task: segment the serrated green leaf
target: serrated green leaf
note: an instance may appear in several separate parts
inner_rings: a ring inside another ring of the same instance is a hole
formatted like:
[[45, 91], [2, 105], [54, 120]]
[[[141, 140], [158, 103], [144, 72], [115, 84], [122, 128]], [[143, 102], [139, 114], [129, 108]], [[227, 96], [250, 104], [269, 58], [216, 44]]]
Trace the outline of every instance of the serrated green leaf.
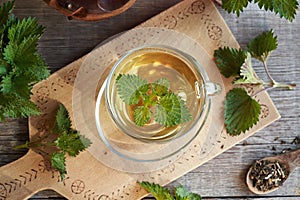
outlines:
[[201, 200], [201, 196], [197, 194], [193, 193], [192, 193], [188, 191], [182, 186], [181, 185], [177, 187], [176, 186], [175, 193], [175, 199], [178, 200]]
[[61, 176], [62, 180], [64, 179], [67, 172], [66, 168], [65, 159], [66, 161], [65, 154], [62, 152], [54, 152], [51, 157], [51, 163], [52, 167], [53, 167], [59, 171]]
[[27, 117], [34, 115], [36, 115], [40, 113], [38, 108], [34, 103], [29, 100], [25, 98], [23, 98], [14, 94], [8, 93], [10, 94], [4, 94], [0, 93], [0, 100], [1, 98], [0, 105], [0, 115], [3, 117], [0, 117], [2, 121], [3, 120], [5, 116], [6, 117], [14, 118]]
[[259, 103], [255, 100], [250, 97], [245, 90], [246, 89], [238, 88], [234, 88], [227, 93], [224, 109], [225, 109], [225, 123], [228, 134], [232, 135], [232, 136], [241, 134], [241, 133], [246, 131], [258, 122], [260, 113], [261, 111], [261, 107]]
[[256, 37], [251, 41], [248, 43], [247, 47], [247, 51], [249, 51], [254, 58], [256, 58], [262, 62], [266, 62], [267, 59], [270, 53], [277, 48], [278, 45], [277, 40], [277, 36], [274, 36], [273, 31], [274, 30], [271, 30], [267, 32], [264, 32]]
[[8, 69], [9, 67], [5, 60], [3, 60], [1, 54], [0, 57], [0, 84], [2, 79], [1, 78], [1, 77], [6, 75], [8, 73]]
[[162, 96], [168, 93], [169, 91], [170, 86], [170, 82], [165, 78], [162, 78], [158, 80], [154, 83], [152, 83], [152, 90], [154, 94], [158, 96]]
[[[0, 34], [1, 38], [0, 39], [0, 50], [2, 55], [3, 51], [3, 50], [5, 46], [9, 43], [8, 35], [8, 31], [13, 24], [17, 23], [18, 20], [17, 19], [12, 13], [8, 18], [6, 22], [2, 27]], [[2, 32], [2, 36], [1, 34]]]
[[82, 151], [89, 146], [90, 146], [91, 142], [85, 137], [80, 135], [79, 134], [77, 131], [73, 130], [67, 133], [66, 132], [60, 135], [55, 142], [58, 147], [64, 152], [66, 152], [71, 156], [75, 157], [76, 156]]
[[29, 99], [31, 88], [31, 86], [29, 86], [31, 82], [31, 80], [29, 79], [23, 79], [25, 78], [21, 75], [17, 75], [13, 73], [10, 73], [10, 74], [4, 77], [3, 76], [2, 83], [1, 92], [3, 92], [5, 94], [9, 93], [13, 93], [25, 99]]
[[[82, 144], [85, 148], [85, 149], [89, 147], [90, 147], [91, 143], [92, 144], [91, 140], [84, 136], [85, 135], [80, 135], [79, 138], [80, 136], [80, 140]], [[83, 148], [82, 152], [84, 150]]]
[[138, 103], [142, 97], [143, 94], [144, 96], [147, 92], [149, 88], [149, 86], [146, 80], [142, 79], [141, 77], [136, 75], [127, 74], [125, 75], [119, 76], [117, 80], [116, 79], [118, 94], [119, 94], [121, 99], [127, 104], [129, 105], [133, 105]]
[[28, 38], [37, 38], [37, 40], [40, 38], [44, 31], [44, 27], [43, 26], [38, 24], [38, 22], [36, 18], [29, 17], [21, 20], [19, 20], [9, 28], [8, 33], [8, 38], [10, 41], [11, 42], [18, 45]]
[[6, 1], [8, 2], [4, 2], [0, 7], [0, 17], [1, 15], [0, 22], [0, 35], [2, 34], [1, 29], [8, 19], [8, 18], [14, 7], [14, 1]]
[[260, 8], [264, 8], [267, 12], [269, 10], [274, 12], [275, 14], [279, 14], [280, 17], [283, 17], [292, 22], [296, 15], [296, 11], [298, 7], [298, 3], [299, 4], [297, 0], [271, 0], [273, 1], [267, 0], [254, 0], [255, 3], [259, 3], [258, 4]]
[[244, 64], [241, 66], [240, 73], [240, 78], [234, 81], [234, 84], [262, 84], [263, 82], [262, 80], [257, 77], [253, 68], [252, 67], [251, 55], [249, 52], [248, 54]]
[[134, 116], [135, 122], [138, 126], [142, 126], [146, 124], [151, 118], [153, 114], [151, 110], [152, 107], [156, 108], [155, 117], [156, 122], [167, 127], [173, 126], [191, 120], [191, 115], [184, 101], [180, 97], [169, 91], [170, 82], [164, 78], [158, 79], [155, 83], [148, 84], [146, 80], [142, 79], [142, 77], [135, 75], [124, 75], [122, 74], [117, 77], [117, 83], [118, 93], [123, 101], [127, 104], [132, 105], [136, 105], [134, 112]]
[[[5, 66], [4, 65], [0, 65], [0, 76], [2, 76], [6, 74], [7, 72], [7, 70]], [[0, 80], [1, 82], [1, 78]]]
[[165, 117], [166, 115], [165, 121], [162, 121], [162, 119], [159, 119], [158, 116], [162, 116], [162, 114], [156, 115], [155, 118], [156, 121], [161, 124], [165, 127], [170, 127], [179, 124], [181, 121], [181, 114], [180, 103], [177, 97], [177, 96], [172, 93], [167, 95], [166, 95], [160, 99], [160, 104], [159, 102], [160, 107], [157, 107], [163, 110], [159, 111], [160, 112], [165, 112]]
[[28, 68], [28, 66], [31, 66], [37, 62], [36, 51], [37, 53], [37, 42], [39, 38], [40, 37], [35, 36], [31, 36], [31, 37], [26, 38], [19, 44], [11, 42], [5, 47], [4, 52], [3, 54], [6, 61], [10, 64], [16, 67], [23, 68]]
[[240, 73], [240, 68], [244, 62], [247, 56], [246, 52], [240, 49], [239, 50], [234, 48], [226, 47], [222, 48], [217, 49], [219, 50], [215, 50], [214, 55], [216, 62], [217, 66], [221, 73], [223, 75], [227, 78], [232, 76], [233, 77], [238, 77]]
[[149, 108], [144, 106], [139, 106], [135, 108], [134, 112], [134, 116], [135, 124], [139, 126], [143, 126], [150, 120], [151, 116], [151, 112]]
[[56, 114], [56, 118], [55, 123], [53, 127], [52, 132], [53, 132], [60, 135], [67, 132], [71, 131], [71, 122], [69, 114], [66, 108], [65, 108], [63, 104], [59, 104], [59, 106], [58, 110]]
[[174, 199], [171, 194], [169, 190], [165, 188], [164, 188], [158, 184], [146, 182], [139, 182], [139, 185], [146, 190], [146, 191], [151, 193], [156, 200], [174, 200]]
[[23, 72], [25, 76], [32, 76], [35, 81], [34, 83], [38, 82], [47, 78], [50, 74], [50, 70], [49, 70], [47, 65], [45, 61], [40, 54], [35, 54], [35, 63], [29, 67], [25, 68]]
[[163, 125], [166, 123], [167, 119], [167, 113], [163, 106], [158, 104], [159, 105], [155, 105], [155, 121], [160, 124]]
[[157, 112], [156, 110], [155, 120], [159, 123], [166, 127], [170, 127], [191, 120], [191, 115], [184, 101], [178, 96], [173, 93], [169, 93], [164, 96], [160, 99], [159, 104], [161, 106], [157, 106]]
[[231, 12], [238, 14], [236, 15], [239, 16], [240, 12], [243, 12], [243, 10], [246, 6], [247, 8], [248, 2], [250, 0], [222, 0], [222, 8], [228, 12], [228, 13], [232, 13]]

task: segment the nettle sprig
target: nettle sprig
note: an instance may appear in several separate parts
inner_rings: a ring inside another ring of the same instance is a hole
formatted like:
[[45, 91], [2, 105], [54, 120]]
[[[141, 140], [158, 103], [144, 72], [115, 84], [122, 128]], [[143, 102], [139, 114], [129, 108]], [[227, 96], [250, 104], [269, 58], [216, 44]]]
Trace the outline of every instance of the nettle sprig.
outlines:
[[15, 149], [35, 149], [39, 151], [44, 152], [44, 156], [49, 155], [41, 149], [46, 147], [47, 151], [53, 148], [54, 150], [51, 154], [49, 159], [50, 159], [52, 167], [56, 169], [60, 172], [62, 180], [64, 179], [67, 172], [66, 165], [65, 161], [67, 153], [69, 156], [76, 157], [82, 151], [83, 151], [90, 146], [92, 142], [89, 139], [82, 135], [80, 135], [78, 131], [71, 128], [71, 122], [69, 114], [64, 106], [60, 104], [56, 114], [55, 122], [51, 130], [38, 140], [27, 142], [24, 144], [15, 147]]
[[182, 186], [181, 185], [175, 188], [174, 194], [171, 193], [169, 189], [163, 187], [158, 184], [154, 183], [146, 182], [138, 182], [138, 184], [148, 192], [152, 194], [153, 197], [157, 200], [200, 200], [202, 199], [200, 195], [195, 193], [190, 192], [188, 191]]
[[221, 1], [222, 8], [226, 10], [229, 13], [236, 13], [238, 17], [242, 11], [243, 13], [243, 9], [247, 7], [249, 3], [253, 3], [251, 2], [257, 3], [260, 9], [264, 9], [266, 11], [270, 11], [275, 13], [276, 14], [280, 14], [278, 15], [282, 18], [283, 17], [288, 20], [292, 22], [295, 17], [298, 6], [298, 0], [218, 0], [218, 2]]
[[[234, 77], [233, 85], [237, 86], [227, 93], [224, 109], [225, 123], [227, 131], [230, 135], [238, 135], [248, 130], [259, 121], [259, 116], [261, 112], [261, 105], [253, 98], [264, 90], [275, 88], [281, 88], [292, 89], [297, 85], [293, 84], [284, 84], [276, 82], [272, 77], [267, 68], [267, 60], [271, 52], [277, 48], [278, 44], [276, 35], [275, 37], [272, 29], [261, 34], [248, 43], [246, 50], [224, 47], [215, 50], [214, 55], [217, 66], [222, 74], [227, 78]], [[270, 82], [266, 82], [258, 77], [252, 67], [252, 58], [259, 60], [262, 64]], [[249, 95], [246, 90], [242, 86], [244, 85], [256, 85], [261, 88], [256, 94]]]
[[174, 93], [170, 90], [170, 83], [167, 79], [163, 78], [159, 79], [153, 83], [149, 83], [141, 77], [133, 74], [120, 74], [117, 78], [117, 87], [118, 93], [120, 97], [125, 103], [133, 108], [134, 112], [134, 120], [135, 124], [139, 126], [143, 126], [153, 119], [159, 124], [163, 125], [165, 127], [169, 127], [177, 125], [181, 123], [186, 122], [192, 119], [192, 117], [186, 105], [186, 102], [179, 96]]
[[39, 109], [34, 103], [30, 101], [31, 90], [34, 84], [42, 80], [47, 78], [50, 74], [48, 67], [41, 55], [38, 53], [37, 48], [38, 42], [44, 31], [44, 27], [38, 24], [37, 19], [29, 17], [21, 20], [11, 14], [14, 7], [14, 1], [7, 1], [0, 6], [0, 84], [0, 121], [1, 121], [8, 117], [12, 118], [27, 117], [33, 115], [39, 114]]

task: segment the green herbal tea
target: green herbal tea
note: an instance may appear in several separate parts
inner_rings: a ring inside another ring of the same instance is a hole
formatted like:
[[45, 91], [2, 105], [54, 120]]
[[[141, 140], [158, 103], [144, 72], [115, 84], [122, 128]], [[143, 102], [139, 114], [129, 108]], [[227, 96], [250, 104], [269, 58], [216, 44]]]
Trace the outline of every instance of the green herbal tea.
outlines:
[[[135, 52], [121, 62], [122, 71], [114, 76], [119, 76], [116, 82], [120, 81], [118, 88], [118, 92], [115, 96], [115, 106], [117, 106], [118, 114], [120, 118], [124, 123], [126, 127], [122, 127], [128, 130], [133, 129], [137, 130], [138, 136], [133, 137], [145, 138], [155, 140], [161, 140], [173, 137], [184, 127], [189, 126], [189, 122], [202, 110], [203, 102], [201, 98], [202, 86], [201, 78], [197, 77], [195, 72], [189, 67], [190, 63], [170, 53], [162, 51], [152, 51]], [[132, 95], [127, 99], [120, 94], [121, 89], [125, 97], [133, 87], [137, 87], [141, 91], [147, 94], [147, 97], [138, 97], [139, 93]], [[162, 102], [164, 107], [163, 110], [168, 110], [171, 102], [175, 103], [172, 109], [175, 110], [167, 113], [161, 112], [161, 107], [156, 105], [156, 102]], [[129, 82], [134, 79], [137, 84], [131, 86]], [[199, 89], [194, 89], [197, 83]], [[140, 83], [139, 87], [135, 85]], [[182, 106], [176, 107], [177, 104]]]

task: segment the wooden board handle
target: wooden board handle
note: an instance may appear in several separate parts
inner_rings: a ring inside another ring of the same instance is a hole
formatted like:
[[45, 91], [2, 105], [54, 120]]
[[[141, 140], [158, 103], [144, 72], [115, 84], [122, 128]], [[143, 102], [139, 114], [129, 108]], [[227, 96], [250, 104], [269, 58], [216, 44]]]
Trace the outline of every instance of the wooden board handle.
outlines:
[[37, 192], [46, 189], [51, 189], [51, 182], [56, 182], [59, 178], [59, 173], [56, 171], [50, 168], [50, 163], [44, 160], [42, 156], [30, 150], [26, 155], [19, 159], [15, 161], [0, 168], [0, 199], [11, 200], [19, 200], [27, 199]]

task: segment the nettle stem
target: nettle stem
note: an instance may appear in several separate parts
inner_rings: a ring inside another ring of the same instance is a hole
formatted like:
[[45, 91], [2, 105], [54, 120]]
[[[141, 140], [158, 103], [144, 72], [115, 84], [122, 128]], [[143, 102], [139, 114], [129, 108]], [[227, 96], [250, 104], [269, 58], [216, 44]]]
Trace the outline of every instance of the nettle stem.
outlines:
[[25, 144], [22, 144], [14, 147], [15, 150], [23, 149], [27, 149], [40, 147], [47, 146], [56, 146], [55, 142], [53, 141], [43, 141], [47, 138], [53, 133], [51, 131], [49, 134], [45, 135], [37, 140], [31, 142], [27, 141], [26, 142]]
[[24, 144], [22, 144], [14, 147], [15, 150], [24, 149], [28, 149], [40, 147], [51, 146], [55, 146], [57, 145], [53, 142], [36, 142], [38, 141], [28, 142], [28, 141]]
[[273, 85], [277, 84], [276, 83], [276, 81], [274, 80], [269, 72], [269, 71], [267, 67], [266, 60], [263, 60], [262, 64], [263, 62], [263, 66], [268, 77], [270, 79], [270, 83]]
[[273, 80], [274, 81], [270, 81], [270, 83], [266, 83], [264, 81], [262, 85], [264, 86], [264, 88], [258, 91], [252, 95], [250, 96], [253, 97], [264, 91], [265, 91], [277, 88], [282, 88], [291, 90], [295, 88], [296, 86], [296, 84], [295, 83], [287, 84], [279, 83]]
[[276, 88], [282, 88], [290, 90], [294, 89], [296, 86], [296, 84], [294, 83], [287, 84], [283, 83], [278, 83], [278, 82], [274, 80], [269, 71], [266, 63], [266, 59], [262, 59], [263, 66], [268, 77], [270, 81], [269, 82], [269, 83], [262, 81], [262, 86], [264, 86], [264, 88], [260, 90], [252, 95], [251, 95], [252, 97], [257, 95], [262, 92], [265, 91]]

